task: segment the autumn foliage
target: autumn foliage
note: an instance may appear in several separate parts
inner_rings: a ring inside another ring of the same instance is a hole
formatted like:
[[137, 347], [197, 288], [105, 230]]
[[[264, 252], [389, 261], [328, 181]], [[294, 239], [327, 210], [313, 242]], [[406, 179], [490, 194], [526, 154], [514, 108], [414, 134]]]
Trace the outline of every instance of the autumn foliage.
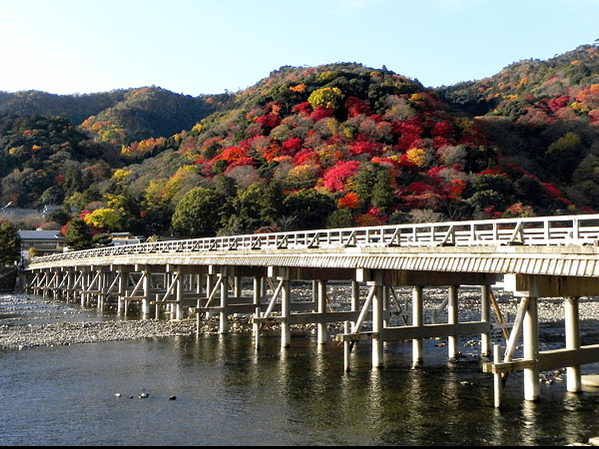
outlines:
[[[211, 205], [209, 232], [227, 234], [243, 232], [291, 230], [309, 226], [365, 226], [427, 219], [446, 220], [586, 212], [599, 208], [599, 61], [595, 47], [587, 46], [551, 61], [524, 61], [508, 67], [494, 77], [438, 89], [427, 89], [418, 82], [385, 69], [378, 70], [346, 62], [315, 67], [282, 67], [246, 90], [200, 101], [206, 113], [169, 134], [159, 134], [148, 127], [134, 127], [124, 114], [125, 104], [146, 122], [152, 117], [171, 120], [199, 103], [189, 98], [171, 98], [158, 88], [135, 89], [121, 94], [118, 103], [81, 121], [81, 136], [54, 123], [39, 125], [33, 120], [4, 127], [2, 154], [2, 201], [30, 205], [33, 198], [44, 198], [86, 211], [81, 218], [95, 229], [128, 230], [145, 235], [185, 233], [184, 223], [195, 223], [191, 213], [199, 214], [187, 193], [194, 191], [194, 202]], [[57, 142], [50, 128], [56, 129], [72, 138]], [[177, 216], [177, 226], [172, 227], [172, 217]], [[38, 161], [52, 161], [47, 167]]]

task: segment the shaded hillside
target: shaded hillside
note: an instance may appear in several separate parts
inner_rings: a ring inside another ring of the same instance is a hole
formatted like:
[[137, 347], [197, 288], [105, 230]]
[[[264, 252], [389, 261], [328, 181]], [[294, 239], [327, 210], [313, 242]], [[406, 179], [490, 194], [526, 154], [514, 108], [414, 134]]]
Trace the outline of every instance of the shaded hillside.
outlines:
[[110, 92], [79, 95], [59, 95], [36, 91], [24, 91], [13, 93], [4, 92], [0, 91], [0, 113], [31, 116], [36, 115], [48, 117], [57, 116], [63, 117], [75, 125], [79, 125], [89, 117], [115, 105], [124, 100], [127, 90], [115, 90]]
[[178, 94], [154, 86], [137, 89], [115, 90], [110, 92], [79, 95], [58, 95], [35, 91], [27, 91], [12, 93], [0, 92], [0, 113], [29, 116], [60, 117], [65, 118], [97, 140], [121, 144], [153, 137], [170, 136], [184, 129], [189, 129], [198, 121], [213, 112], [226, 106], [230, 99], [228, 94], [194, 97]]
[[[511, 64], [495, 75], [481, 80], [459, 83], [451, 86], [435, 89], [443, 99], [476, 115], [483, 115], [490, 113], [515, 119], [526, 113], [527, 102], [550, 100], [564, 96], [576, 97], [585, 87], [599, 83], [599, 49], [597, 45], [583, 45], [574, 50], [545, 61], [534, 59], [526, 60]], [[555, 109], [557, 105], [552, 105], [551, 109]]]
[[106, 176], [110, 174], [111, 168], [117, 166], [120, 156], [117, 150], [112, 146], [92, 141], [65, 119], [55, 117], [23, 116], [0, 114], [0, 208], [10, 202], [19, 207], [37, 207], [46, 204], [61, 204], [66, 197], [102, 179], [102, 172]]
[[132, 89], [126, 92], [123, 99], [114, 105], [88, 118], [81, 124], [81, 128], [95, 138], [105, 142], [112, 142], [116, 144], [125, 144], [149, 138], [168, 137], [181, 131], [190, 129], [198, 121], [216, 111], [225, 108], [232, 99], [228, 94], [196, 97], [175, 94], [160, 88], [151, 87]]
[[599, 93], [599, 50], [597, 45], [583, 45], [572, 51], [545, 61], [535, 60], [522, 61], [508, 66], [495, 76], [474, 82], [463, 83], [437, 90], [442, 98], [466, 111], [482, 116], [485, 132], [507, 158], [549, 181], [554, 182], [566, 191], [571, 199], [582, 205], [599, 209]]

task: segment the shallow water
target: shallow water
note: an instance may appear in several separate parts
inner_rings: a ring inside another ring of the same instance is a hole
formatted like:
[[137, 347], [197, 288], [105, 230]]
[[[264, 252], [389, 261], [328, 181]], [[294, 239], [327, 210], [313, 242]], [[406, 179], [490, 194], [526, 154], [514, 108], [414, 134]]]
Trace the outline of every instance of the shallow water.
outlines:
[[[509, 375], [501, 410], [494, 409], [492, 376], [482, 373], [475, 348], [460, 346], [464, 356], [457, 363], [446, 362], [446, 348], [436, 346], [438, 340], [425, 341], [425, 367], [411, 369], [411, 343], [387, 344], [385, 356], [386, 367], [375, 370], [370, 369], [370, 345], [358, 344], [352, 353], [350, 373], [344, 373], [342, 347], [332, 343], [319, 347], [312, 338], [294, 337], [289, 349], [281, 351], [278, 335], [263, 337], [261, 350], [256, 352], [250, 335], [208, 336], [96, 343], [18, 350], [0, 351], [0, 443], [4, 445], [300, 445], [543, 445], [559, 445], [582, 441], [599, 434], [599, 393], [567, 394], [564, 381], [542, 386], [542, 401], [533, 404], [522, 400], [522, 375]], [[73, 307], [55, 303], [57, 315]], [[137, 397], [143, 392], [150, 394], [145, 400]]]

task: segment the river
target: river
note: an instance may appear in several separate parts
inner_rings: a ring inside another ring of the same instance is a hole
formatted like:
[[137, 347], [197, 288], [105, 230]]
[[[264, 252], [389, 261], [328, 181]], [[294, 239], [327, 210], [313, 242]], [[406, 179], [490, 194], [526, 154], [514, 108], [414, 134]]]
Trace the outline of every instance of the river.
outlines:
[[[463, 356], [455, 362], [446, 361], [446, 349], [435, 340], [426, 340], [424, 367], [411, 369], [411, 343], [386, 344], [384, 369], [370, 369], [370, 345], [358, 344], [352, 353], [350, 373], [343, 372], [343, 348], [332, 342], [319, 347], [313, 337], [294, 337], [290, 348], [281, 351], [278, 335], [262, 337], [260, 350], [255, 352], [251, 335], [233, 334], [225, 336], [209, 335], [90, 343], [0, 351], [0, 445], [417, 445], [560, 445], [582, 442], [599, 435], [599, 393], [568, 394], [564, 381], [542, 386], [540, 403], [529, 403], [522, 399], [522, 375], [511, 373], [504, 392], [502, 410], [493, 408], [493, 377], [482, 373], [476, 347], [465, 345], [467, 339], [459, 341]], [[0, 295], [0, 325], [13, 326], [34, 322], [105, 320], [108, 316], [73, 305], [33, 298], [23, 303], [22, 296]]]

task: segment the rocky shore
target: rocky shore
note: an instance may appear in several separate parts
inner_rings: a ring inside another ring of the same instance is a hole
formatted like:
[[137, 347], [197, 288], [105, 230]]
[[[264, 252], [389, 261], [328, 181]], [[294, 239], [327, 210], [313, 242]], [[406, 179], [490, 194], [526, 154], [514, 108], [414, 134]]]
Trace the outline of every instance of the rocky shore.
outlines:
[[127, 340], [182, 336], [186, 336], [194, 334], [196, 330], [196, 321], [190, 319], [179, 321], [168, 321], [146, 320], [124, 321], [72, 322], [37, 324], [9, 325], [0, 325], [0, 349], [21, 349], [42, 346], [51, 346], [106, 341]]
[[[194, 316], [178, 321], [148, 319], [144, 320], [123, 320], [117, 318], [113, 320], [83, 320], [42, 323], [18, 323], [3, 324], [0, 319], [0, 349], [20, 349], [43, 346], [51, 346], [93, 342], [191, 336], [197, 333], [197, 322]], [[541, 332], [547, 339], [560, 338], [564, 315], [563, 299], [540, 299], [539, 304], [539, 317], [542, 323]], [[581, 298], [580, 303], [581, 333], [584, 339], [599, 340], [599, 331], [597, 327], [599, 320], [599, 298]], [[480, 290], [474, 289], [460, 289], [459, 298], [459, 309], [460, 321], [478, 320], [480, 316]], [[439, 307], [447, 295], [446, 289], [431, 289], [425, 291], [425, 323], [431, 323], [433, 309], [438, 308], [437, 318], [438, 322], [446, 322], [446, 309]], [[505, 321], [513, 318], [517, 312], [519, 300], [498, 289], [495, 294]], [[334, 286], [327, 292], [331, 305], [338, 307], [348, 306], [348, 289], [343, 286]], [[230, 333], [249, 333], [253, 330], [248, 316], [232, 317], [229, 327]], [[200, 333], [207, 334], [218, 332], [219, 323], [217, 317], [200, 322]], [[292, 328], [295, 333], [315, 333], [315, 325], [308, 324]], [[398, 302], [404, 307], [403, 301], [409, 299], [410, 289], [397, 290]], [[329, 325], [329, 331], [334, 333], [342, 332], [343, 323]], [[276, 330], [276, 325], [269, 325], [263, 330]], [[306, 296], [311, 293], [306, 289]]]

